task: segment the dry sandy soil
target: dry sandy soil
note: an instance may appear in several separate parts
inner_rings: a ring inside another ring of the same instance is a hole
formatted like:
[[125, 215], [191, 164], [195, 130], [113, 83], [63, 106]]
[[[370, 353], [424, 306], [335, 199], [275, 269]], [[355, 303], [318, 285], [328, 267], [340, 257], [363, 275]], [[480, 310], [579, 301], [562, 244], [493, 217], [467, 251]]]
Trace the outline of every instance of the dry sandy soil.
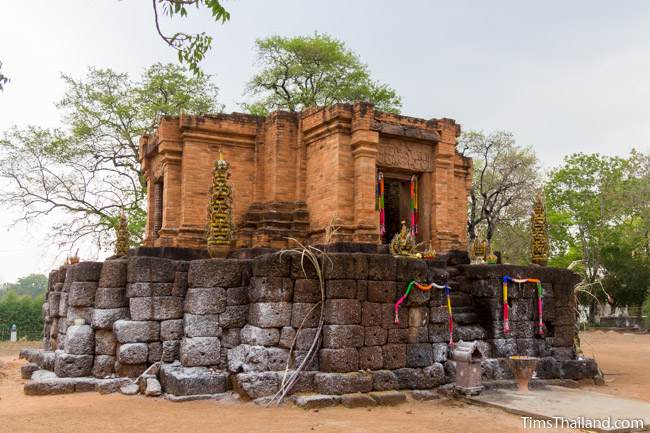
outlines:
[[606, 386], [584, 386], [584, 389], [588, 389], [593, 391], [642, 400], [650, 402], [650, 334], [638, 334], [610, 331], [589, 331], [581, 334], [581, 346], [586, 356], [594, 357], [605, 374]]
[[[413, 402], [390, 408], [348, 409], [340, 407], [307, 411], [290, 406], [277, 408], [263, 408], [250, 403], [200, 401], [181, 403], [172, 403], [162, 399], [116, 395], [103, 396], [92, 393], [37, 397], [23, 396], [19, 368], [24, 361], [17, 359], [18, 348], [22, 346], [0, 346], [0, 431], [4, 433], [17, 432], [33, 433], [44, 432], [144, 433], [205, 432], [349, 432], [497, 432], [523, 431], [521, 418], [495, 409], [467, 405], [453, 401]], [[585, 333], [582, 337], [585, 353], [596, 357], [607, 376], [607, 387], [584, 386], [602, 392], [650, 401], [650, 335], [636, 335], [597, 331]]]

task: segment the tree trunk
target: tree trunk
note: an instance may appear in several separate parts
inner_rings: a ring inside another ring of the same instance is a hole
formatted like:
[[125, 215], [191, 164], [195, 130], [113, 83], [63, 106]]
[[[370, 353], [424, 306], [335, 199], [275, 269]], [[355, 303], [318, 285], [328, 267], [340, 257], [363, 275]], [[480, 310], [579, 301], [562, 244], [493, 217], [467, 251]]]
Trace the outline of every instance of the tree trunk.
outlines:
[[589, 304], [588, 317], [588, 322], [591, 323], [595, 323], [596, 315], [596, 302], [592, 299]]
[[490, 221], [489, 220], [487, 226], [486, 239], [486, 243], [485, 258], [487, 259], [489, 255], [490, 255], [492, 251], [491, 244], [494, 233], [494, 223]]
[[471, 254], [473, 247], [474, 240], [476, 239], [476, 227], [473, 223], [469, 222], [468, 223], [468, 236], [467, 247], [467, 251]]

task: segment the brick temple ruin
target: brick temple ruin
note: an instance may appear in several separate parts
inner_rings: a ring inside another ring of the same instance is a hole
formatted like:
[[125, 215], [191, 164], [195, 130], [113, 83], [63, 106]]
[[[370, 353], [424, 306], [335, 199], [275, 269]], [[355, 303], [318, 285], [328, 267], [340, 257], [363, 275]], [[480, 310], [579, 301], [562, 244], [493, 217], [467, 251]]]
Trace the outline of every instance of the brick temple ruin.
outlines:
[[[154, 134], [141, 138], [140, 155], [148, 187], [148, 217], [144, 246], [206, 248], [205, 231], [209, 190], [214, 162], [221, 149], [230, 166], [237, 247], [287, 247], [287, 237], [319, 244], [328, 224], [335, 218], [339, 228], [334, 241], [384, 244], [399, 230], [400, 220], [408, 218], [408, 181], [413, 175], [418, 178], [421, 215], [419, 240], [429, 242], [439, 251], [466, 249], [466, 202], [471, 183], [471, 159], [462, 156], [455, 150], [461, 127], [450, 119], [421, 119], [375, 111], [372, 105], [358, 103], [354, 105], [339, 104], [324, 108], [312, 108], [299, 113], [277, 112], [265, 118], [237, 113], [208, 116], [185, 116], [164, 118]], [[386, 180], [387, 235], [382, 240], [375, 203], [375, 178], [379, 169]]]
[[[43, 350], [21, 352], [31, 362], [24, 367], [26, 393], [34, 395], [94, 390], [109, 392], [130, 386], [130, 378], [140, 378], [134, 390], [178, 400], [236, 395], [249, 399], [266, 399], [278, 393], [286, 373], [305, 365], [288, 395], [319, 395], [322, 401], [343, 402], [351, 395], [381, 400], [378, 393], [436, 389], [455, 382], [456, 364], [449, 346], [449, 313], [443, 289], [414, 290], [399, 309], [399, 324], [395, 319], [395, 304], [412, 281], [448, 284], [453, 308], [453, 341], [475, 341], [480, 349], [483, 381], [496, 384], [513, 378], [506, 359], [514, 354], [539, 357], [538, 380], [578, 380], [597, 376], [596, 362], [576, 353], [576, 273], [542, 266], [471, 265], [465, 252], [466, 197], [472, 163], [454, 150], [459, 127], [449, 119], [428, 121], [376, 112], [369, 105], [357, 104], [307, 110], [301, 114], [275, 113], [265, 118], [237, 114], [163, 119], [156, 134], [142, 140], [143, 163], [150, 189], [146, 247], [130, 251], [128, 256], [64, 266], [51, 272], [43, 314], [45, 324]], [[441, 253], [434, 259], [397, 258], [383, 251], [374, 204], [374, 178], [379, 167], [395, 185], [394, 215], [400, 218], [400, 184], [406, 175], [420, 176], [422, 212], [420, 240], [430, 239]], [[230, 258], [198, 259], [205, 250], [204, 230], [211, 166], [220, 147], [231, 164], [238, 246], [250, 252], [241, 255], [236, 248]], [[323, 262], [323, 293], [315, 270], [299, 253], [266, 251], [287, 246], [286, 235], [313, 243], [321, 242], [325, 224], [336, 214], [343, 228]], [[504, 332], [502, 277], [541, 279], [543, 287], [543, 335], [539, 335], [535, 285], [512, 284], [508, 299], [510, 332]]]

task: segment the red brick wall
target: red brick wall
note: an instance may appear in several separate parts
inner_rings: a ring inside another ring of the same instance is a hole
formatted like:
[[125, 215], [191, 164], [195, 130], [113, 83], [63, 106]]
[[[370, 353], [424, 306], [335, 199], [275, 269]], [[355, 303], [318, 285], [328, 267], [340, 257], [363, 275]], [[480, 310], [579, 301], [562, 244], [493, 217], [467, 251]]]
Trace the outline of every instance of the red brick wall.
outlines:
[[300, 113], [276, 112], [265, 118], [240, 114], [208, 116], [185, 116], [163, 119], [156, 133], [141, 140], [141, 159], [149, 184], [164, 179], [163, 227], [158, 239], [152, 234], [152, 198], [149, 192], [149, 215], [145, 245], [157, 246], [203, 247], [208, 198], [213, 165], [221, 147], [231, 167], [235, 224], [242, 224], [245, 213], [252, 202], [288, 202], [305, 201], [310, 215], [308, 241], [321, 242], [326, 226], [335, 218], [339, 228], [333, 240], [378, 243], [379, 239], [378, 222], [374, 193], [377, 165], [406, 174], [417, 173], [420, 177], [421, 241], [431, 240], [437, 250], [464, 249], [466, 240], [465, 226], [467, 193], [471, 176], [471, 161], [457, 154], [455, 147], [460, 128], [452, 119], [426, 120], [378, 112], [369, 104], [339, 104], [329, 107], [308, 109]]

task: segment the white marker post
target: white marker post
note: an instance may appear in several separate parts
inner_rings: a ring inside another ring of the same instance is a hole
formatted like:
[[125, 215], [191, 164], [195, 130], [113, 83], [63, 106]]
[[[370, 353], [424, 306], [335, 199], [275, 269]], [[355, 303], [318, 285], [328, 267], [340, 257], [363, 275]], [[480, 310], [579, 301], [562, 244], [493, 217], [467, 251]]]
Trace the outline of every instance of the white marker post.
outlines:
[[13, 324], [11, 328], [10, 339], [11, 342], [16, 342], [17, 340], [17, 329], [15, 324]]

